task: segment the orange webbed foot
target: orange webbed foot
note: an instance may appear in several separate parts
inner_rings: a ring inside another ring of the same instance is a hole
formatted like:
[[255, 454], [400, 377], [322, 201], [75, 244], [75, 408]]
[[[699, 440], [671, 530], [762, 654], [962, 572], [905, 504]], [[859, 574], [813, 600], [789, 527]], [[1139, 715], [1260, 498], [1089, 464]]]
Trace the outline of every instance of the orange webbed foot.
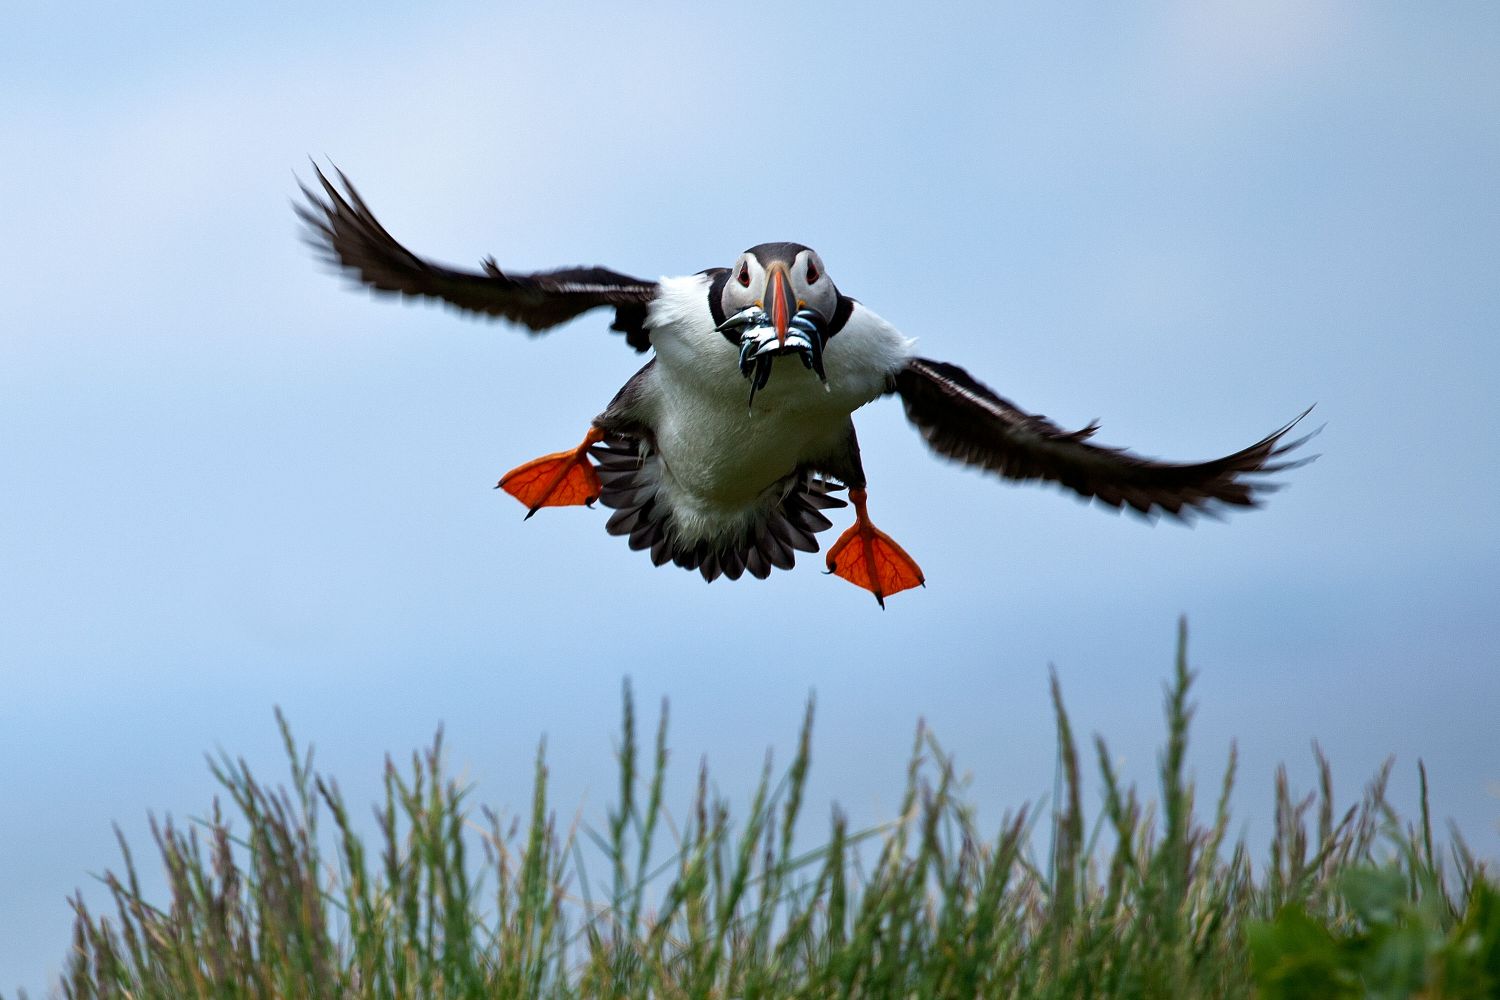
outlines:
[[828, 571], [872, 593], [883, 609], [885, 597], [919, 586], [925, 586], [925, 579], [917, 563], [890, 537], [871, 523], [866, 510], [866, 492], [861, 489], [851, 489], [849, 495], [856, 512], [856, 523], [844, 532], [829, 550], [826, 560]]
[[596, 428], [591, 428], [581, 444], [574, 448], [540, 457], [519, 466], [502, 476], [496, 488], [505, 490], [528, 508], [527, 520], [542, 507], [592, 504], [598, 497], [602, 488], [599, 477], [588, 457], [588, 447], [603, 439], [603, 432]]

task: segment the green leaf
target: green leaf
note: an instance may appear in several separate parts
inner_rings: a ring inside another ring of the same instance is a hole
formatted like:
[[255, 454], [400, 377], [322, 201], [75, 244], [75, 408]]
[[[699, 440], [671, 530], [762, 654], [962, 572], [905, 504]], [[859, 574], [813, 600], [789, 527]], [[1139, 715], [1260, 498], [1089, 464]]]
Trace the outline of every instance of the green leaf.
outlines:
[[1336, 940], [1324, 926], [1310, 917], [1300, 904], [1290, 902], [1281, 908], [1273, 922], [1252, 922], [1246, 927], [1252, 970], [1260, 996], [1268, 1000], [1316, 997], [1329, 999], [1360, 996], [1358, 979], [1347, 966], [1347, 959]]

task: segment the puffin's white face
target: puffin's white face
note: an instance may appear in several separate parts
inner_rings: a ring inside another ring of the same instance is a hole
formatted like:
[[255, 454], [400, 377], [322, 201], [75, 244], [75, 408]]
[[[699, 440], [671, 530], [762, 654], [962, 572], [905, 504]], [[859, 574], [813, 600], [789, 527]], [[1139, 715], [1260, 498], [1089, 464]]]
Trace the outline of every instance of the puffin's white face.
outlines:
[[737, 259], [719, 291], [722, 316], [719, 332], [739, 347], [739, 368], [752, 385], [751, 396], [768, 381], [775, 356], [794, 354], [827, 385], [822, 360], [823, 343], [837, 310], [839, 295], [816, 252], [800, 244], [772, 243], [751, 248]]
[[794, 244], [764, 244], [742, 253], [732, 266], [730, 276], [723, 289], [721, 304], [724, 315], [731, 316], [751, 306], [764, 310], [774, 325], [781, 325], [777, 315], [783, 308], [786, 324], [801, 310], [810, 310], [818, 314], [825, 324], [833, 318], [837, 302], [837, 290], [827, 276], [822, 260], [814, 250]]

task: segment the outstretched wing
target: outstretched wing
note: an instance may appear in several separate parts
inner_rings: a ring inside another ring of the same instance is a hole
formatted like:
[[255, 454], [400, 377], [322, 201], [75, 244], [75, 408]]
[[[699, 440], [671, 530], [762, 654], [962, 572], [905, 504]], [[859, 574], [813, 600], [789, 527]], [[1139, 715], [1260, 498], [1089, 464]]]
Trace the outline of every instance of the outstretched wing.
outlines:
[[510, 320], [539, 333], [597, 307], [613, 306], [617, 314], [611, 328], [626, 334], [627, 342], [639, 352], [651, 347], [644, 325], [647, 304], [657, 295], [657, 284], [598, 267], [579, 267], [527, 274], [504, 273], [491, 257], [482, 261], [483, 273], [449, 268], [426, 260], [408, 251], [380, 224], [342, 172], [337, 172], [343, 193], [314, 165], [325, 199], [302, 184], [308, 204], [294, 206], [308, 229], [308, 241], [332, 263], [353, 272], [363, 283], [380, 292], [439, 299], [467, 311]]
[[1127, 505], [1147, 515], [1161, 511], [1180, 517], [1220, 504], [1255, 507], [1258, 492], [1277, 488], [1257, 478], [1294, 467], [1312, 459], [1282, 460], [1307, 438], [1284, 443], [1285, 436], [1309, 411], [1250, 447], [1216, 460], [1189, 464], [1163, 462], [1087, 441], [1097, 430], [1097, 422], [1076, 431], [1065, 431], [1041, 416], [1025, 413], [954, 365], [914, 357], [893, 377], [909, 418], [936, 453], [998, 473], [1007, 479], [1054, 481], [1078, 493], [1118, 508]]

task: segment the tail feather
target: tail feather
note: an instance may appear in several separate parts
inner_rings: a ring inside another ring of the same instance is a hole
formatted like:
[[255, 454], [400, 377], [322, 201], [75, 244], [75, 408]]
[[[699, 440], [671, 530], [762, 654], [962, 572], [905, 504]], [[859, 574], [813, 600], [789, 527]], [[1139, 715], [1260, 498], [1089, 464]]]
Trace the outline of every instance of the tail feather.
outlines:
[[846, 501], [832, 493], [843, 488], [811, 471], [800, 471], [773, 486], [765, 496], [776, 498], [767, 503], [760, 515], [734, 533], [719, 539], [689, 539], [682, 536], [671, 506], [662, 491], [663, 467], [659, 456], [633, 436], [613, 432], [591, 449], [601, 484], [600, 502], [613, 511], [605, 527], [610, 534], [627, 536], [631, 549], [648, 551], [655, 566], [671, 562], [687, 570], [699, 572], [709, 582], [722, 575], [733, 580], [746, 574], [765, 579], [773, 569], [792, 569], [797, 552], [816, 552], [819, 546], [815, 536], [833, 525], [821, 511], [847, 506]]

